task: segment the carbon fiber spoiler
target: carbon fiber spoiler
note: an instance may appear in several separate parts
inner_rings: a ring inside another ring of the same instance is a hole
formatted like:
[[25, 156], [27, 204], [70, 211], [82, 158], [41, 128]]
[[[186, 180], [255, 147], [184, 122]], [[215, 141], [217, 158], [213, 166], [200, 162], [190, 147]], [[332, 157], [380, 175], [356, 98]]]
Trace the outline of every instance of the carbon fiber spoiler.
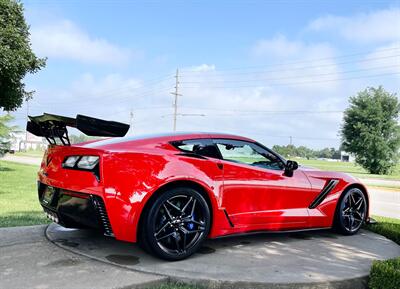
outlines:
[[44, 113], [43, 115], [37, 116], [29, 116], [30, 121], [27, 122], [27, 131], [39, 137], [45, 137], [50, 144], [56, 144], [56, 140], [59, 139], [63, 145], [70, 145], [70, 141], [68, 135], [67, 126], [75, 128], [88, 136], [111, 137], [124, 137], [128, 131], [130, 126], [123, 123], [112, 121], [108, 121], [78, 114], [75, 119], [68, 117]]

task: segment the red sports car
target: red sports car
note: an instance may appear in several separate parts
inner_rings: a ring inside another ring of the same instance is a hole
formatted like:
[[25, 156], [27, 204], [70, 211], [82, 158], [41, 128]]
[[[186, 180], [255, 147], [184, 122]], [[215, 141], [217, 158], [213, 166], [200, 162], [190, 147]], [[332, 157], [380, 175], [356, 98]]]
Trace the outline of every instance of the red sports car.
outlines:
[[[177, 260], [185, 258], [194, 253], [205, 239], [243, 233], [266, 231], [291, 231], [333, 228], [346, 235], [355, 234], [368, 219], [369, 199], [366, 188], [356, 179], [344, 173], [323, 171], [300, 166], [294, 161], [287, 160], [261, 144], [249, 138], [221, 133], [182, 133], [136, 137], [123, 137], [129, 129], [129, 125], [78, 115], [75, 119], [45, 114], [30, 118], [26, 128], [35, 135], [46, 137], [51, 144], [45, 153], [39, 173], [38, 190], [40, 202], [47, 215], [54, 221], [66, 227], [77, 228], [89, 227], [101, 229], [105, 235], [129, 242], [139, 242], [147, 251], [167, 260]], [[66, 127], [73, 127], [89, 135], [106, 136], [111, 138], [70, 145]]]

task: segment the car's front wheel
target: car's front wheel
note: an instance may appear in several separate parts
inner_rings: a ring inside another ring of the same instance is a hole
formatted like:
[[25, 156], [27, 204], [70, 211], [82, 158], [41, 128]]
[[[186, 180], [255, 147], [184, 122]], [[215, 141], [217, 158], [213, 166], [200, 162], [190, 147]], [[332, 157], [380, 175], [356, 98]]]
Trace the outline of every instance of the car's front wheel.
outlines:
[[343, 234], [348, 235], [352, 235], [358, 232], [366, 218], [367, 210], [367, 204], [366, 199], [364, 194], [359, 188], [353, 188], [345, 192], [338, 205], [335, 218], [335, 226], [338, 231]]
[[200, 246], [209, 233], [211, 220], [209, 207], [203, 196], [197, 191], [191, 188], [180, 187], [171, 189], [163, 193], [154, 201], [147, 212], [143, 223], [144, 227], [142, 231], [144, 235], [143, 241], [146, 242], [151, 251], [157, 256], [169, 260], [180, 260], [186, 258], [194, 253]]

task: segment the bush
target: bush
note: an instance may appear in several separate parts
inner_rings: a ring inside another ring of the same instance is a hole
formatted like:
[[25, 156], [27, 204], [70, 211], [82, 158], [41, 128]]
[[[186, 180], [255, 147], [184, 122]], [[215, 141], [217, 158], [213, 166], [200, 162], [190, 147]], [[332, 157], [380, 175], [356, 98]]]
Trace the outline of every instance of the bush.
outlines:
[[376, 233], [382, 235], [400, 245], [400, 220], [398, 219], [387, 218], [381, 217], [376, 217], [378, 223], [374, 224], [367, 225], [367, 229]]
[[[370, 289], [400, 289], [400, 257], [394, 259], [382, 261], [374, 261], [371, 268], [370, 274], [369, 285]], [[376, 217], [378, 224], [373, 224], [367, 225], [367, 229], [374, 232], [384, 236], [400, 245], [400, 220], [396, 219], [386, 218], [380, 217]]]
[[369, 285], [370, 289], [391, 289], [400, 288], [400, 258], [393, 259], [384, 261], [374, 261], [371, 268], [370, 275]]
[[368, 229], [378, 234], [382, 235], [400, 245], [400, 224], [391, 223], [387, 223], [382, 226], [378, 224], [370, 225]]

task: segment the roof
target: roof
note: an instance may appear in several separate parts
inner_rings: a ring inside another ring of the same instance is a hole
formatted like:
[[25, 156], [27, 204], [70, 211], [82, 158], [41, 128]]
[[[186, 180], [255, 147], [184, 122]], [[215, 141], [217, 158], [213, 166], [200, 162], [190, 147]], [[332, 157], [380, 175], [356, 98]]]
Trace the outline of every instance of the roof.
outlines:
[[253, 141], [252, 139], [236, 135], [223, 133], [209, 132], [177, 132], [173, 133], [151, 134], [146, 135], [142, 135], [123, 137], [110, 138], [89, 143], [83, 144], [84, 147], [92, 148], [99, 147], [109, 146], [128, 142], [133, 143], [153, 143], [168, 142], [172, 141], [189, 139], [210, 138], [225, 138], [238, 140]]

